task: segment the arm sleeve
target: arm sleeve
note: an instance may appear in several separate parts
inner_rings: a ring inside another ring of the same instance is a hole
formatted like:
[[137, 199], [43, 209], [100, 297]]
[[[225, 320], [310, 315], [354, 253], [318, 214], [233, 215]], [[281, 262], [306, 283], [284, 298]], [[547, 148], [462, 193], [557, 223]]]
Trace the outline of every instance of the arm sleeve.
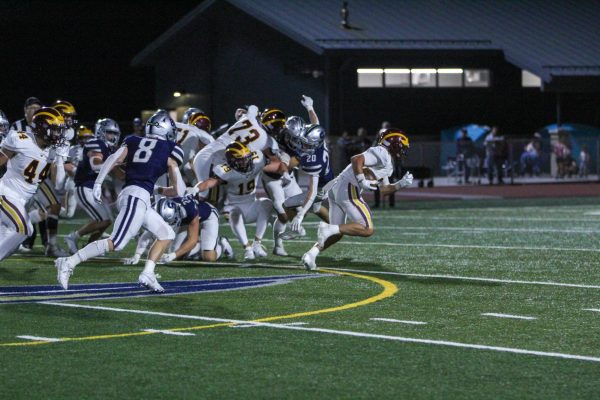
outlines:
[[2, 142], [2, 149], [4, 149], [15, 152], [19, 150], [18, 149], [17, 140], [21, 140], [23, 139], [18, 139], [18, 133], [15, 131], [10, 131], [8, 135], [6, 137]]
[[180, 146], [177, 145], [176, 144], [170, 154], [170, 157], [174, 159], [177, 163], [180, 167], [183, 163], [183, 158], [184, 154], [183, 151]]
[[[301, 209], [297, 212], [300, 214], [305, 215], [312, 206], [313, 203], [316, 197], [318, 190], [318, 183], [319, 179], [318, 175], [310, 175], [311, 182], [309, 183], [309, 189], [312, 187], [312, 191], [309, 196], [306, 197]], [[312, 186], [311, 187], [310, 184], [312, 182]]]
[[381, 162], [382, 161], [380, 156], [377, 152], [377, 148], [371, 147], [364, 152], [362, 153], [364, 157], [364, 164], [366, 167], [373, 166]]

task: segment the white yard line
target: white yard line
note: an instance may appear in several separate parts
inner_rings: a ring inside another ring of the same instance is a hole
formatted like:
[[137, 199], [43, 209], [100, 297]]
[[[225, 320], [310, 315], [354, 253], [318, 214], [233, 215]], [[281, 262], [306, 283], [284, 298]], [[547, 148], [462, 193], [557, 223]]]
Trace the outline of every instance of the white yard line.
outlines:
[[495, 317], [502, 318], [516, 319], [525, 320], [534, 320], [538, 319], [536, 317], [526, 316], [513, 315], [509, 314], [493, 313], [483, 313], [480, 315], [485, 316]]
[[[368, 246], [375, 245], [402, 247], [414, 247], [437, 248], [475, 249], [514, 250], [539, 251], [558, 251], [589, 252], [596, 253], [600, 252], [600, 248], [575, 248], [553, 247], [539, 247], [517, 246], [495, 246], [481, 245], [445, 244], [423, 243], [408, 243], [386, 242], [363, 241], [363, 242], [341, 240], [336, 245]], [[292, 242], [301, 243], [309, 243], [314, 244], [317, 240], [297, 240], [297, 239]], [[267, 239], [263, 239], [263, 242], [267, 241], [271, 242], [273, 240]]]
[[[263, 325], [259, 324], [252, 323], [250, 324], [237, 324], [230, 327], [233, 328], [247, 328], [256, 327], [260, 327]], [[307, 325], [307, 323], [303, 322], [295, 322], [291, 323], [279, 324], [277, 325], [294, 326], [298, 326]]]
[[536, 285], [566, 287], [590, 289], [600, 289], [600, 285], [578, 284], [547, 281], [535, 281], [515, 280], [491, 278], [479, 277], [461, 276], [437, 274], [429, 274], [407, 273], [383, 271], [375, 271], [351, 269], [343, 268], [327, 267], [327, 269], [351, 272], [372, 274], [379, 275], [389, 275], [413, 277], [433, 278], [438, 279], [458, 280], [477, 281], [497, 283]]
[[253, 324], [273, 328], [338, 335], [345, 336], [378, 339], [402, 342], [449, 347], [474, 349], [516, 354], [528, 355], [584, 361], [596, 362], [600, 362], [600, 357], [588, 356], [554, 352], [548, 352], [514, 348], [465, 343], [448, 341], [412, 338], [405, 337], [373, 334], [361, 332], [347, 331], [316, 328], [259, 322], [227, 319], [175, 314], [116, 308], [49, 302], [39, 304], [43, 304], [79, 308], [94, 309], [110, 311], [162, 316], [201, 320], [219, 322], [227, 322], [239, 324]]
[[401, 320], [385, 318], [370, 318], [370, 320], [375, 321], [379, 321], [397, 323], [405, 324], [418, 325], [426, 325], [427, 323], [428, 322], [417, 321]]
[[600, 312], [600, 309], [588, 308], [590, 309], [581, 309], [585, 311]]
[[148, 332], [166, 334], [164, 335], [184, 336], [195, 336], [195, 334], [190, 332], [180, 332], [165, 330], [147, 329], [143, 329], [143, 331]]
[[38, 341], [55, 342], [59, 342], [63, 340], [56, 338], [51, 338], [35, 336], [25, 335], [20, 335], [22, 336], [17, 336], [17, 338], [29, 340]]

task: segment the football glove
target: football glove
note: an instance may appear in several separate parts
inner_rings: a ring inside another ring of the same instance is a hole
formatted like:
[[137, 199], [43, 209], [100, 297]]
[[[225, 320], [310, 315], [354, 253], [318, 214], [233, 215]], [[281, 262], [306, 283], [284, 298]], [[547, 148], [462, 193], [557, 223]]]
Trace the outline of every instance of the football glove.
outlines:
[[176, 259], [176, 253], [172, 252], [171, 253], [167, 253], [162, 255], [160, 262], [163, 263], [168, 263]]
[[356, 175], [357, 180], [360, 188], [364, 190], [372, 191], [377, 189], [379, 183], [375, 180], [369, 180], [365, 178], [364, 174], [358, 174], [360, 175]]
[[126, 265], [135, 265], [139, 263], [141, 257], [139, 254], [135, 254], [133, 257], [125, 259], [123, 262]]
[[297, 214], [293, 219], [290, 226], [291, 230], [295, 232], [299, 232], [302, 226], [304, 215]]
[[98, 203], [102, 203], [102, 185], [99, 183], [94, 183], [93, 190], [93, 196], [96, 202]]
[[411, 185], [413, 181], [413, 175], [409, 172], [407, 172], [401, 179], [394, 184], [397, 190], [401, 188], [403, 188], [407, 187]]
[[313, 105], [313, 99], [310, 97], [303, 95], [302, 96], [301, 104], [305, 107], [307, 111], [312, 111], [314, 110]]

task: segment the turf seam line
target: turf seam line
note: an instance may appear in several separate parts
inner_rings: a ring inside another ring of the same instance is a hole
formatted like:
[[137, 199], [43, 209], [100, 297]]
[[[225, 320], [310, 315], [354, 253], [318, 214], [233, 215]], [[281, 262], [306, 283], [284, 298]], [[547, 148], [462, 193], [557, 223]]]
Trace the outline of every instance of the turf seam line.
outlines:
[[514, 315], [510, 314], [494, 313], [481, 313], [482, 316], [496, 317], [499, 318], [517, 319], [524, 320], [536, 320], [537, 318], [538, 317], [526, 316]]

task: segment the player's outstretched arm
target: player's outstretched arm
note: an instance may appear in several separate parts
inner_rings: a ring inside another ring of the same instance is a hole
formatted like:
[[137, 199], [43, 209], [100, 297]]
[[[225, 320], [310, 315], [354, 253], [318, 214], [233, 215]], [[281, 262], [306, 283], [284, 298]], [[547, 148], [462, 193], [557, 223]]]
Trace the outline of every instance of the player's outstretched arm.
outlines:
[[315, 111], [314, 110], [313, 103], [314, 103], [312, 98], [304, 95], [302, 95], [302, 98], [301, 103], [306, 109], [308, 113], [311, 124], [319, 124], [319, 120]]

